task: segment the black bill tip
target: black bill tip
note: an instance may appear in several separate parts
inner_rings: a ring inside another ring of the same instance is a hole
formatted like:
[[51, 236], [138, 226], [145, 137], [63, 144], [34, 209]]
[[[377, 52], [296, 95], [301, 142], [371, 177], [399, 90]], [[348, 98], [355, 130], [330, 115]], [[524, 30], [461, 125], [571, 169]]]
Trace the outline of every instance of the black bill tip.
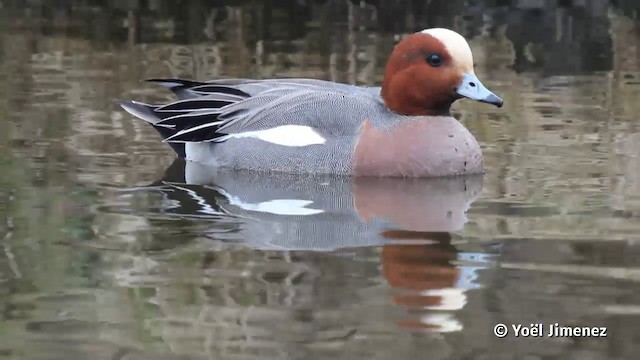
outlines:
[[494, 94], [490, 94], [485, 98], [481, 100], [481, 101], [486, 103], [495, 105], [496, 107], [500, 108], [502, 107], [504, 103], [503, 99]]

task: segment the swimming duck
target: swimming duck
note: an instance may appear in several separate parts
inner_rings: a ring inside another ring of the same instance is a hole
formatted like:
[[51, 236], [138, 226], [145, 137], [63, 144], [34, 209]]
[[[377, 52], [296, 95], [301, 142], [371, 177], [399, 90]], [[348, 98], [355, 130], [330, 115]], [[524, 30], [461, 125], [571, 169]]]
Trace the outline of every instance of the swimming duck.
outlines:
[[205, 165], [265, 172], [332, 174], [364, 176], [434, 177], [484, 173], [481, 148], [471, 133], [450, 114], [450, 107], [456, 99], [467, 98], [501, 107], [504, 101], [485, 87], [475, 75], [471, 50], [465, 38], [451, 29], [431, 28], [407, 36], [395, 46], [386, 63], [382, 87], [364, 87], [313, 79], [287, 78], [258, 80], [246, 79], [224, 79], [202, 82], [178, 79], [149, 79], [169, 88], [180, 100], [164, 105], [151, 105], [133, 101], [120, 103], [127, 112], [150, 123], [172, 147], [179, 157]]

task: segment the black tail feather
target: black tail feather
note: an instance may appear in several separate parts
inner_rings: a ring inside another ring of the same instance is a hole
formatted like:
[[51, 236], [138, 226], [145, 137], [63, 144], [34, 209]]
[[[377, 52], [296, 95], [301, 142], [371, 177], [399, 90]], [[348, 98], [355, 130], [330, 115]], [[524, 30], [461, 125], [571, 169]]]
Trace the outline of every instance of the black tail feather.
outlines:
[[192, 88], [192, 90], [204, 93], [223, 93], [245, 97], [249, 97], [250, 95], [243, 91], [239, 89], [233, 87], [221, 85], [205, 84], [203, 85], [199, 85]]
[[174, 93], [181, 100], [196, 98], [203, 95], [218, 93], [226, 94], [244, 98], [249, 97], [249, 94], [232, 86], [227, 86], [220, 84], [216, 84], [180, 79], [169, 78], [163, 79], [156, 78], [145, 80], [148, 82], [158, 83], [162, 86], [166, 87]]
[[159, 125], [171, 127], [175, 128], [175, 132], [181, 131], [185, 129], [210, 123], [216, 122], [218, 114], [214, 113], [206, 112], [201, 113], [197, 113], [187, 114], [167, 118], [158, 123]]
[[221, 101], [205, 99], [189, 99], [187, 100], [183, 100], [162, 106], [153, 110], [157, 113], [159, 112], [172, 111], [180, 111], [186, 113], [196, 110], [209, 109], [217, 109], [226, 106], [232, 103], [228, 101]]
[[[185, 143], [168, 142], [168, 143], [180, 159], [186, 157]], [[158, 126], [153, 126], [156, 131], [161, 135], [163, 139], [165, 139], [175, 134], [174, 130], [169, 128]]]
[[[130, 114], [147, 122], [152, 125], [155, 130], [160, 134], [163, 140], [176, 134], [178, 130], [171, 127], [160, 125], [157, 123], [161, 120], [154, 111], [156, 107], [146, 104], [135, 102], [121, 101], [120, 106]], [[183, 158], [186, 156], [185, 151], [185, 143], [170, 143], [170, 145], [179, 157]]]
[[191, 88], [198, 86], [206, 85], [207, 83], [188, 80], [178, 79], [161, 79], [155, 78], [157, 79], [149, 79], [145, 81], [152, 82], [160, 84], [162, 86], [166, 87], [176, 95], [180, 99], [189, 99], [194, 98], [200, 96], [188, 90]]
[[206, 85], [208, 83], [189, 80], [173, 78], [154, 78], [152, 79], [148, 79], [144, 81], [148, 82], [152, 82], [157, 83], [161, 85], [170, 89], [179, 88], [190, 88], [198, 86]]
[[156, 130], [181, 158], [185, 158], [185, 142], [194, 142], [213, 141], [227, 134], [218, 133], [218, 117], [224, 107], [249, 98], [249, 94], [237, 88], [231, 83], [227, 84], [211, 82], [201, 82], [189, 80], [169, 78], [164, 79], [154, 78], [145, 81], [160, 84], [173, 92], [181, 100], [164, 105], [156, 106], [133, 101], [129, 102], [120, 102], [121, 107], [134, 116], [144, 120], [152, 125]]

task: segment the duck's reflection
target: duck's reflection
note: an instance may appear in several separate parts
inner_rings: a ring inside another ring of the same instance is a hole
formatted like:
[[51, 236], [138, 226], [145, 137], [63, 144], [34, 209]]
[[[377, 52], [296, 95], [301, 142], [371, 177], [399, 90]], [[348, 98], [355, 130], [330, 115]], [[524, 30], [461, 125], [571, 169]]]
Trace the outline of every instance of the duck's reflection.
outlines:
[[[477, 268], [458, 264], [464, 254], [453, 245], [451, 232], [460, 230], [466, 222], [466, 211], [482, 190], [482, 176], [440, 179], [392, 179], [307, 176], [280, 174], [257, 174], [245, 172], [219, 170], [188, 162], [177, 160], [153, 187], [160, 190], [165, 198], [163, 212], [172, 216], [213, 218], [212, 227], [220, 226], [220, 219], [228, 220], [224, 226], [228, 230], [231, 223], [237, 238], [253, 248], [274, 250], [331, 251], [335, 249], [379, 246], [383, 274], [388, 284], [394, 289], [393, 302], [409, 313], [398, 324], [403, 327], [445, 332], [462, 330], [462, 324], [454, 314], [467, 304], [467, 291], [476, 286]], [[212, 237], [219, 239], [220, 232], [212, 231]]]
[[[152, 185], [162, 191], [166, 199], [163, 212], [168, 215], [184, 217], [221, 217], [238, 219], [238, 230], [247, 244], [263, 249], [310, 250], [328, 251], [343, 248], [382, 245], [410, 240], [413, 244], [421, 232], [450, 232], [460, 230], [466, 221], [466, 211], [482, 190], [483, 176], [423, 179], [377, 178], [361, 178], [283, 174], [266, 174], [238, 171], [221, 170], [177, 159], [166, 172], [164, 178]], [[389, 231], [397, 233], [390, 237]]]

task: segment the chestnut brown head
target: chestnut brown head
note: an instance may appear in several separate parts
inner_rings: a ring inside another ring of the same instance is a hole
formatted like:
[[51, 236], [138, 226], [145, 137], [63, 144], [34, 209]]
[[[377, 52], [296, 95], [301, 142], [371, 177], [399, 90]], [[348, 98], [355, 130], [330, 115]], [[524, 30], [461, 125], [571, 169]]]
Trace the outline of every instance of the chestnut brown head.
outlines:
[[394, 112], [404, 115], [444, 115], [449, 114], [451, 104], [457, 99], [464, 97], [478, 101], [493, 104], [499, 107], [503, 105], [503, 100], [484, 87], [475, 75], [473, 65], [473, 58], [470, 47], [464, 37], [451, 30], [440, 28], [431, 28], [408, 36], [396, 45], [387, 62], [384, 75], [384, 81], [382, 87], [382, 96], [387, 106]]

